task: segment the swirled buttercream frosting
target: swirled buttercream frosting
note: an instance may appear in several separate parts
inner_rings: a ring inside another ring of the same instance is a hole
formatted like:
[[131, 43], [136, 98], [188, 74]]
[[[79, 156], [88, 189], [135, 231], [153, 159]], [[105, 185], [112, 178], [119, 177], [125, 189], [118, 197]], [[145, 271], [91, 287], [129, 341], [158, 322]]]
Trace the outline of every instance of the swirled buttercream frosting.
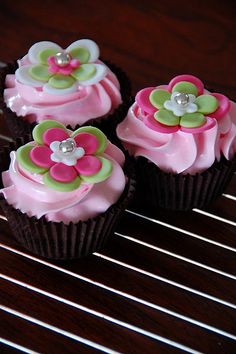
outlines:
[[87, 39], [82, 39], [74, 42], [65, 49], [63, 49], [54, 42], [46, 41], [35, 43], [24, 57], [18, 61], [18, 68], [15, 73], [7, 75], [5, 83], [4, 100], [8, 108], [31, 123], [49, 119], [55, 119], [66, 125], [70, 125], [73, 129], [76, 125], [82, 125], [91, 119], [105, 117], [114, 111], [122, 102], [119, 81], [115, 75], [99, 58], [99, 49], [97, 45], [94, 41]]
[[65, 126], [58, 122], [51, 120], [46, 120], [34, 127], [32, 141], [11, 152], [11, 160], [9, 170], [4, 172], [2, 176], [4, 188], [0, 191], [4, 196], [8, 203], [29, 216], [35, 216], [39, 218], [44, 215], [48, 221], [62, 221], [66, 224], [94, 217], [104, 212], [117, 201], [125, 188], [126, 180], [122, 167], [124, 160], [124, 156], [120, 149], [108, 141], [106, 137], [99, 129], [89, 126], [82, 127], [73, 132], [69, 131]]
[[222, 94], [210, 92], [204, 88], [203, 83], [197, 78], [191, 75], [180, 75], [171, 80], [169, 84], [155, 87], [150, 87], [143, 89], [137, 93], [134, 104], [130, 107], [127, 117], [117, 128], [117, 134], [131, 155], [144, 157], [158, 166], [162, 171], [175, 173], [194, 174], [206, 170], [223, 155], [228, 160], [232, 159], [236, 151], [236, 104]]

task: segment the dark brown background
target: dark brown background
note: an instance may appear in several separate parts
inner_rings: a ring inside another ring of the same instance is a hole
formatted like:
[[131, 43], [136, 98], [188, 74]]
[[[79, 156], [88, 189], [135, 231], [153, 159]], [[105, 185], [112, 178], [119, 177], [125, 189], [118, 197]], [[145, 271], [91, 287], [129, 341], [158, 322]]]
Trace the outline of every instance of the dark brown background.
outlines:
[[[126, 212], [116, 234], [112, 236], [102, 254], [71, 262], [49, 262], [43, 265], [39, 259], [29, 259], [28, 254], [14, 239], [6, 220], [0, 218], [0, 274], [0, 304], [20, 312], [19, 317], [4, 310], [0, 311], [0, 337], [42, 353], [93, 353], [98, 351], [77, 341], [27, 321], [23, 315], [28, 315], [56, 327], [123, 353], [183, 353], [184, 349], [177, 349], [173, 342], [181, 344], [198, 351], [211, 354], [223, 353], [232, 354], [236, 352], [235, 338], [236, 330], [235, 302], [236, 244], [236, 180], [235, 175], [226, 193], [232, 197], [223, 196], [206, 210], [209, 214], [193, 211], [186, 213], [175, 213], [161, 210], [157, 211], [158, 217], [155, 222], [145, 219], [145, 210], [136, 215]], [[88, 1], [32, 1], [28, 0], [14, 1], [0, 1], [0, 60], [6, 62], [24, 55], [35, 41], [52, 40], [65, 47], [75, 40], [83, 38], [92, 38], [99, 44], [102, 57], [110, 60], [124, 69], [132, 81], [134, 94], [143, 87], [166, 83], [176, 74], [189, 73], [196, 75], [209, 87], [236, 99], [236, 42], [235, 1], [184, 1], [174, 0], [118, 1], [112, 0]], [[46, 296], [32, 289], [26, 289], [29, 285], [44, 290], [68, 300], [147, 331], [148, 335], [119, 326], [85, 311]], [[0, 353], [14, 353], [18, 351], [2, 343]], [[126, 297], [119, 290], [149, 303], [147, 305]], [[149, 333], [164, 337], [164, 343], [152, 337]], [[103, 288], [93, 282], [99, 282], [116, 292]], [[5, 127], [1, 120], [1, 134], [5, 134]], [[166, 338], [174, 341], [167, 345]], [[165, 312], [174, 311], [176, 316]], [[79, 278], [86, 276], [90, 281]], [[153, 246], [138, 243], [137, 240]], [[51, 268], [56, 264], [60, 269]], [[191, 233], [201, 236], [195, 238]], [[191, 323], [191, 319], [199, 322]]]
[[235, 17], [236, 11], [236, 4], [234, 0], [196, 1], [169, 0], [149, 1], [126, 0], [114, 1], [110, 0], [90, 1], [82, 0], [51, 1], [47, 0], [41, 1], [6, 1], [0, 0], [0, 16], [1, 32], [0, 41], [1, 59], [7, 61], [18, 57], [27, 52], [28, 48], [36, 41], [45, 40], [55, 41], [63, 47], [79, 38], [92, 38], [100, 45], [102, 57], [109, 59], [122, 67], [129, 75], [133, 83], [134, 92], [147, 85], [154, 85], [167, 82], [176, 74], [189, 73], [199, 76], [207, 85], [232, 96], [236, 95], [235, 79], [236, 75], [236, 43], [235, 39], [236, 27]]

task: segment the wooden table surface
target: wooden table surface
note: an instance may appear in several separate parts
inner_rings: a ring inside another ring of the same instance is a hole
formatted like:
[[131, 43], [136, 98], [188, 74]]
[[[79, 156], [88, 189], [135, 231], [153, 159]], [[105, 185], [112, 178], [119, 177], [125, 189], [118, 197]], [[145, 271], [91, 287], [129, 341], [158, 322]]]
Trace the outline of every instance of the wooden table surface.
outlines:
[[[22, 351], [28, 353], [139, 353], [236, 353], [236, 174], [225, 194], [207, 209], [188, 212], [168, 212], [160, 209], [154, 213], [135, 206], [127, 210], [117, 230], [102, 251], [84, 259], [67, 262], [44, 260], [30, 254], [16, 242], [4, 216], [0, 216], [0, 353], [16, 353]], [[51, 40], [65, 46], [78, 38], [93, 38], [100, 46], [102, 57], [110, 60], [124, 69], [132, 80], [133, 94], [143, 87], [166, 83], [176, 74], [191, 73], [199, 77], [207, 85], [236, 99], [236, 46], [235, 42], [236, 24], [236, 2], [227, 0], [221, 1], [121, 0], [79, 1], [26, 1], [0, 0], [0, 60], [6, 62], [19, 57], [36, 41]], [[0, 130], [2, 145], [10, 135], [1, 119]]]

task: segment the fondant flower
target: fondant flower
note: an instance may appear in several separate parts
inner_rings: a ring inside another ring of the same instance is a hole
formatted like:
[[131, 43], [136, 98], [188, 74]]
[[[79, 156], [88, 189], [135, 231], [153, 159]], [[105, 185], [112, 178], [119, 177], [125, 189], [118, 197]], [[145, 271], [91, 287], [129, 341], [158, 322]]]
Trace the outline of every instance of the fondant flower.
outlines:
[[179, 75], [170, 81], [168, 85], [160, 86], [156, 88], [152, 87], [146, 88], [140, 91], [136, 96], [136, 102], [144, 114], [144, 123], [153, 130], [164, 133], [172, 133], [179, 130], [191, 133], [198, 133], [209, 129], [215, 125], [217, 120], [224, 116], [230, 110], [230, 103], [227, 97], [221, 94], [215, 93], [205, 93], [203, 83], [197, 78], [191, 75]]
[[44, 91], [51, 94], [63, 94], [75, 92], [78, 88], [79, 85], [85, 86], [95, 84], [104, 78], [107, 72], [107, 67], [101, 63], [97, 63], [99, 55], [99, 49], [97, 45], [94, 41], [86, 39], [76, 41], [64, 50], [54, 42], [44, 41], [36, 43], [30, 48], [26, 58], [28, 64], [20, 66], [16, 71], [16, 78], [20, 83], [40, 88]]
[[186, 113], [192, 113], [197, 112], [198, 108], [195, 102], [196, 98], [195, 96], [196, 95], [177, 92], [173, 92], [171, 95], [170, 100], [166, 100], [164, 103], [164, 107], [168, 110], [172, 111], [173, 112], [175, 116], [181, 117], [182, 116]]
[[46, 120], [36, 126], [33, 131], [33, 135], [34, 141], [27, 144], [19, 148], [16, 155], [19, 165], [27, 171], [43, 175], [43, 182], [49, 187], [59, 191], [71, 191], [78, 188], [82, 182], [91, 183], [97, 183], [106, 179], [110, 176], [112, 169], [112, 162], [103, 156], [107, 144], [106, 136], [98, 129], [90, 126], [80, 128], [72, 133], [68, 131], [64, 125], [52, 120]]

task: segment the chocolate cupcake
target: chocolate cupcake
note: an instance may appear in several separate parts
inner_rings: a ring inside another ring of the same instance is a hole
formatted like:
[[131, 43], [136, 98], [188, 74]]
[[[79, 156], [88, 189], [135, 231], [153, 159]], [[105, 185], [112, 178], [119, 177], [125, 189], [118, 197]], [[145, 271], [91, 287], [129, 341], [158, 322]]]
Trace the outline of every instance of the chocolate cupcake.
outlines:
[[89, 126], [79, 128], [73, 133], [60, 123], [49, 120], [41, 123], [34, 128], [33, 133], [34, 142], [29, 137], [21, 138], [8, 146], [0, 148], [1, 168], [2, 174], [1, 205], [17, 240], [25, 247], [32, 252], [43, 257], [57, 259], [70, 259], [85, 256], [98, 250], [102, 247], [108, 236], [112, 234], [122, 212], [125, 208], [134, 191], [134, 173], [131, 165], [125, 163], [124, 155], [117, 147], [109, 142], [106, 137], [99, 129]]
[[205, 89], [202, 82], [197, 78], [191, 75], [181, 75], [176, 77], [167, 85], [145, 88], [136, 94], [135, 103], [130, 107], [126, 119], [118, 125], [117, 134], [125, 147], [137, 160], [137, 171], [139, 198], [144, 198], [146, 203], [159, 207], [178, 210], [189, 210], [193, 208], [201, 208], [212, 202], [222, 193], [229, 182], [235, 170], [236, 134], [236, 104], [220, 93], [212, 93]]
[[109, 136], [112, 126], [115, 130], [116, 124], [123, 119], [127, 112], [131, 94], [130, 83], [124, 72], [113, 64], [99, 60], [99, 48], [93, 40], [83, 39], [74, 42], [64, 50], [56, 43], [45, 41], [35, 43], [24, 57], [0, 70], [1, 101], [0, 107], [3, 111], [7, 123], [14, 138], [31, 132], [36, 124], [48, 119], [57, 120], [69, 128], [76, 129], [81, 126], [86, 125], [97, 126]]

